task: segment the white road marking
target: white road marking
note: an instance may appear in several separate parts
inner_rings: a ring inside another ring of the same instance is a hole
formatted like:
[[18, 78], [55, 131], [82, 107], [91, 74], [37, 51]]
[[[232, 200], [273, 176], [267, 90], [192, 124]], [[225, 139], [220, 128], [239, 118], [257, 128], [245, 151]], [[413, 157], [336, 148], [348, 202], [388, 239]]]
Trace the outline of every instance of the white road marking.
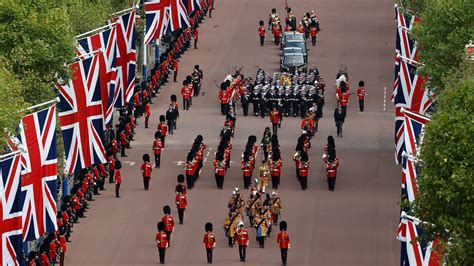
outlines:
[[131, 166], [135, 165], [135, 162], [130, 162], [129, 165]]
[[384, 98], [383, 107], [383, 111], [387, 110], [386, 109], [386, 87], [384, 87]]
[[183, 161], [175, 161], [174, 163], [178, 166], [180, 166], [184, 163], [186, 162]]

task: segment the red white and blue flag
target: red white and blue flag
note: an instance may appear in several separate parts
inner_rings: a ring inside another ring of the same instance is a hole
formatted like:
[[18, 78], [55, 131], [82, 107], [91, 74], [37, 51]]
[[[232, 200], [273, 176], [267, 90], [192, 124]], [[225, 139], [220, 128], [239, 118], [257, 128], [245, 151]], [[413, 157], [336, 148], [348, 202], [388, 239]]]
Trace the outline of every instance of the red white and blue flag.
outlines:
[[100, 61], [105, 59], [103, 53], [100, 51], [93, 54], [89, 57], [74, 63], [69, 66], [72, 74], [71, 79], [66, 85], [58, 85], [60, 101], [58, 103], [59, 114], [66, 156], [66, 165], [67, 173], [70, 174], [88, 167], [94, 164], [100, 164], [105, 162], [105, 151], [103, 143], [104, 135], [104, 125], [101, 95], [103, 80], [106, 80], [106, 71], [100, 67]]
[[28, 115], [22, 118], [22, 122], [20, 126], [20, 133], [22, 146], [21, 153], [22, 168], [21, 175], [21, 193], [24, 200], [23, 207], [23, 241], [38, 239], [46, 233], [57, 231], [56, 217], [57, 185], [57, 161], [56, 124], [55, 105], [48, 108]]
[[117, 29], [116, 62], [117, 72], [116, 87], [119, 94], [116, 102], [115, 103], [115, 107], [120, 108], [126, 105], [130, 100], [133, 94], [135, 84], [136, 66], [136, 41], [137, 37], [136, 24], [136, 11], [134, 10], [115, 19], [118, 21]]
[[[78, 40], [78, 44], [76, 48], [77, 54], [80, 59], [84, 59], [89, 56], [89, 54], [102, 49], [105, 59], [105, 65], [101, 66], [101, 68], [105, 68], [107, 73], [107, 86], [101, 86], [102, 89], [101, 94], [105, 125], [111, 121], [115, 104], [118, 98], [119, 94], [121, 88], [116, 87], [117, 72], [116, 65], [117, 28], [117, 24], [109, 26], [111, 27], [91, 36]], [[103, 64], [103, 61], [99, 62]]]
[[145, 0], [144, 6], [146, 19], [145, 40], [145, 44], [148, 44], [152, 42], [157, 39], [160, 39], [164, 33], [169, 22], [169, 11], [171, 4], [171, 0]]
[[425, 244], [419, 242], [419, 237], [422, 237], [423, 232], [417, 220], [407, 217], [403, 211], [402, 213], [397, 235], [397, 239], [401, 240], [402, 246], [401, 251], [402, 255], [400, 261], [400, 265], [421, 266], [437, 266], [441, 265], [441, 242], [437, 239], [432, 242]]
[[398, 165], [401, 161], [401, 157], [402, 153], [405, 149], [404, 132], [405, 129], [404, 124], [404, 116], [401, 110], [404, 108], [422, 115], [427, 113], [426, 112], [433, 102], [430, 92], [425, 86], [425, 78], [422, 76], [416, 73], [417, 69], [413, 63], [401, 58], [400, 61], [400, 81], [397, 89], [398, 91], [395, 96], [395, 102], [396, 106], [395, 111], [395, 134], [396, 162]]
[[1, 248], [0, 265], [23, 265], [22, 246], [22, 204], [20, 190], [20, 172], [21, 170], [20, 155], [18, 154], [6, 159], [0, 161], [0, 220]]
[[415, 201], [417, 194], [418, 189], [417, 184], [417, 175], [416, 164], [413, 158], [406, 156], [402, 157], [402, 167], [403, 165], [402, 174], [402, 185], [401, 183], [402, 191], [402, 199], [406, 199], [411, 203]]
[[169, 19], [170, 27], [171, 31], [175, 31], [179, 29], [184, 29], [189, 27], [190, 25], [187, 6], [183, 4], [182, 0], [171, 0], [170, 7], [170, 21]]
[[183, 4], [187, 7], [188, 15], [192, 14], [194, 11], [202, 9], [200, 0], [182, 0]]

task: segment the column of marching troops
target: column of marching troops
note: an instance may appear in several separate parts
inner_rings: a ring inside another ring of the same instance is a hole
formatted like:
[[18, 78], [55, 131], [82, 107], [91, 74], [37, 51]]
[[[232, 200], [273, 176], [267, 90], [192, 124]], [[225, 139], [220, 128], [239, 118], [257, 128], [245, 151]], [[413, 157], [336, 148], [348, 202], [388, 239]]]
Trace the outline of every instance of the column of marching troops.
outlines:
[[[104, 186], [108, 178], [109, 183], [115, 183], [115, 197], [120, 198], [120, 188], [122, 181], [121, 169], [122, 164], [118, 157], [118, 152], [123, 157], [127, 157], [126, 150], [131, 148], [131, 143], [134, 139], [135, 129], [138, 124], [138, 118], [145, 116], [144, 124], [147, 129], [151, 114], [150, 107], [153, 98], [159, 94], [161, 87], [167, 83], [169, 74], [173, 71], [175, 78], [178, 72], [178, 58], [189, 48], [192, 37], [194, 41], [194, 46], [197, 50], [198, 28], [209, 7], [205, 4], [202, 9], [194, 12], [190, 17], [190, 27], [183, 31], [179, 32], [168, 48], [162, 55], [151, 71], [152, 75], [145, 81], [135, 87], [133, 97], [126, 108], [118, 110], [118, 118], [115, 127], [110, 124], [106, 125], [104, 144], [106, 151], [106, 163], [94, 165], [81, 171], [74, 179], [74, 183], [69, 195], [63, 195], [57, 217], [58, 230], [53, 233], [49, 233], [43, 236], [33, 251], [29, 252], [26, 259], [26, 264], [30, 266], [37, 265], [53, 265], [57, 263], [63, 266], [67, 249], [66, 243], [70, 242], [70, 238], [74, 225], [79, 222], [79, 218], [86, 218], [85, 214], [90, 206], [89, 202], [94, 200], [94, 196], [101, 195], [100, 191], [106, 190]], [[179, 114], [176, 95], [172, 95], [170, 107], [166, 114], [159, 117], [160, 121], [153, 148], [156, 167], [160, 168], [160, 161], [161, 149], [164, 148], [165, 138], [168, 133], [173, 134]], [[197, 65], [192, 75], [186, 77], [186, 85], [194, 84], [192, 93], [197, 97], [202, 79], [202, 72]], [[145, 189], [148, 189], [148, 185], [151, 174], [151, 168], [149, 154], [143, 156], [144, 162], [141, 167]]]

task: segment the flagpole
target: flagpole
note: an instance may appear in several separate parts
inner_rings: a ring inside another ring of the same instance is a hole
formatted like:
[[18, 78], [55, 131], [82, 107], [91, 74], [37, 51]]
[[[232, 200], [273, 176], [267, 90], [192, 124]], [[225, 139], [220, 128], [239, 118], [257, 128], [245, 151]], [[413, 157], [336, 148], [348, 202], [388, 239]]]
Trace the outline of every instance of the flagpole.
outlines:
[[407, 61], [412, 64], [419, 65], [423, 65], [417, 61], [411, 59], [403, 56], [397, 51], [397, 58], [402, 59], [402, 60]]
[[76, 39], [81, 39], [79, 38], [84, 37], [92, 33], [103, 30], [103, 29], [108, 28], [118, 23], [118, 21], [116, 21], [112, 23], [106, 25], [92, 30], [85, 33], [80, 34], [74, 37]]
[[119, 14], [126, 13], [130, 11], [131, 11], [139, 9], [139, 5], [137, 5], [139, 4], [135, 5], [129, 8], [116, 12], [110, 15], [114, 16], [118, 16]]
[[146, 81], [146, 76], [147, 70], [146, 72], [147, 56], [146, 47], [147, 47], [145, 38], [146, 30], [146, 23], [145, 23], [144, 27], [144, 31], [143, 48], [143, 81]]
[[155, 45], [155, 63], [158, 63], [160, 58], [160, 47], [159, 49], [160, 43], [160, 39], [157, 39]]
[[0, 155], [0, 160], [5, 158], [13, 156], [20, 153], [22, 151], [18, 150], [16, 151], [15, 151], [2, 155]]
[[57, 97], [53, 100], [52, 100], [42, 103], [32, 106], [28, 107], [24, 109], [19, 110], [18, 113], [31, 110], [33, 109], [47, 105], [58, 102], [59, 101], [59, 97]]
[[401, 113], [409, 113], [419, 118], [429, 120], [427, 121], [431, 121], [432, 120], [428, 117], [415, 112], [410, 111], [403, 107], [401, 109]]

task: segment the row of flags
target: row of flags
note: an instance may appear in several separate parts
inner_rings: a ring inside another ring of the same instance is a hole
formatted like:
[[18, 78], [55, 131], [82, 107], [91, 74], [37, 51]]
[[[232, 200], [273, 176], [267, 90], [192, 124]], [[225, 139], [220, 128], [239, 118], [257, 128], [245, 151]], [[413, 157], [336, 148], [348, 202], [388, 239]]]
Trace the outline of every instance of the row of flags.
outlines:
[[[434, 96], [426, 86], [426, 78], [416, 71], [421, 65], [418, 61], [418, 47], [410, 32], [416, 24], [420, 23], [420, 19], [413, 15], [405, 14], [396, 4], [395, 9], [397, 25], [396, 38], [396, 48], [394, 88], [391, 99], [395, 106], [395, 164], [402, 164], [402, 191], [401, 196], [403, 201], [413, 203], [416, 199], [418, 190], [417, 183], [417, 176], [419, 172], [417, 165], [424, 127], [431, 119], [426, 115], [433, 103]], [[397, 237], [401, 242], [401, 254], [400, 265], [421, 266], [432, 266], [441, 264], [440, 252], [437, 240], [430, 243], [423, 243], [419, 239], [423, 234], [421, 223], [418, 219], [407, 214], [408, 208], [404, 208], [401, 214]]]
[[184, 29], [190, 27], [189, 16], [195, 11], [202, 8], [206, 4], [203, 2], [209, 0], [145, 0], [144, 6], [146, 18], [145, 40], [145, 44], [149, 44], [156, 40], [161, 38], [165, 34], [180, 29]]
[[57, 212], [57, 154], [56, 131], [56, 108], [58, 109], [59, 121], [61, 127], [66, 157], [65, 174], [73, 174], [92, 165], [105, 163], [104, 132], [107, 124], [111, 122], [114, 108], [124, 107], [131, 99], [135, 85], [136, 38], [136, 11], [133, 10], [114, 19], [102, 30], [88, 37], [77, 40], [77, 57], [75, 62], [69, 65], [71, 79], [66, 84], [59, 82], [55, 85], [59, 92], [57, 104], [53, 104], [45, 109], [29, 114], [22, 118], [19, 128], [19, 136], [8, 142], [14, 151], [10, 156], [2, 156], [0, 162], [0, 225], [1, 265], [23, 265], [22, 246], [23, 242], [38, 239], [46, 233], [55, 232], [57, 228], [56, 218]]

